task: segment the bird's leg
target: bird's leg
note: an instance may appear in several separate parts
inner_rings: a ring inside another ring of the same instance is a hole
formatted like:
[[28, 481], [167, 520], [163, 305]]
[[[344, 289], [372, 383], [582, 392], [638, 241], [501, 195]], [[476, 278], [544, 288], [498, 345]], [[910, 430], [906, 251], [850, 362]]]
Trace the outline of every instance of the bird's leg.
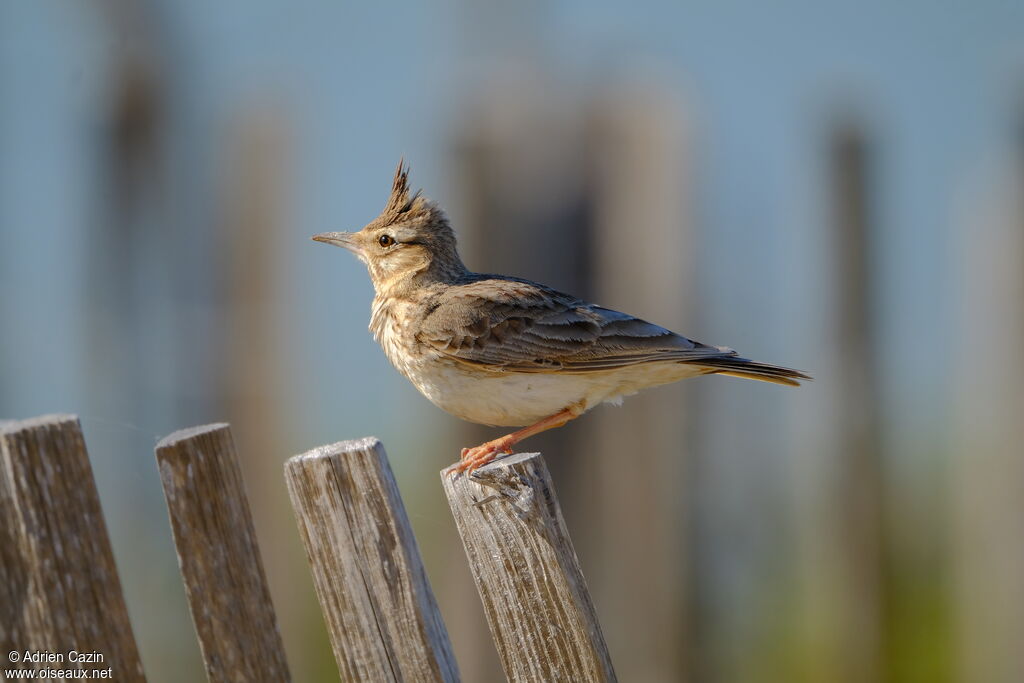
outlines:
[[460, 462], [449, 468], [448, 473], [456, 474], [466, 471], [470, 472], [490, 462], [500, 453], [511, 453], [513, 446], [529, 437], [544, 431], [562, 426], [585, 412], [581, 401], [571, 405], [559, 412], [521, 429], [473, 448], [464, 448], [461, 453]]

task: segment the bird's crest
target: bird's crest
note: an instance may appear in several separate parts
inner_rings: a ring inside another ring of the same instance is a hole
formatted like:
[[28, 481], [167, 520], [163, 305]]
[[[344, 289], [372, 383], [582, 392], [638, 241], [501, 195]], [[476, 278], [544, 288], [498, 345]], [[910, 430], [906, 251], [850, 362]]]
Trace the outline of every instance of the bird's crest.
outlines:
[[410, 196], [410, 191], [408, 182], [409, 168], [402, 157], [399, 162], [395, 172], [390, 196], [379, 220], [389, 223], [395, 220], [401, 215], [412, 209], [421, 195], [421, 189]]

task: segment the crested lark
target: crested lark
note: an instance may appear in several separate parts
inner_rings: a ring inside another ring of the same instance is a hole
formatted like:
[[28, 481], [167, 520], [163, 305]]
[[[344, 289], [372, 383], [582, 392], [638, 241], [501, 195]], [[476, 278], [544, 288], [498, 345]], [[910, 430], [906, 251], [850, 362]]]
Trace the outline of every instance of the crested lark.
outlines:
[[808, 376], [795, 370], [745, 359], [729, 348], [708, 346], [632, 316], [614, 311], [520, 278], [473, 273], [464, 266], [457, 252], [455, 235], [441, 207], [417, 193], [409, 195], [408, 170], [399, 161], [389, 199], [382, 213], [357, 233], [335, 232], [316, 235], [313, 240], [345, 247], [366, 264], [375, 289], [370, 329], [393, 365], [437, 406], [464, 420], [489, 425], [524, 427], [516, 431], [463, 452], [453, 472], [476, 469], [531, 435], [561, 426], [603, 401], [615, 403], [639, 390], [699, 375], [720, 374], [795, 386]]

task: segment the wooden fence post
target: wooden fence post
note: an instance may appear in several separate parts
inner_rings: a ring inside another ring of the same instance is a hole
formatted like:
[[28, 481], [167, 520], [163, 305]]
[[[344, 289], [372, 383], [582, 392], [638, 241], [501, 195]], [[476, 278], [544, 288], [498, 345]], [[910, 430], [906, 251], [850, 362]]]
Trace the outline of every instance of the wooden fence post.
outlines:
[[[128, 616], [79, 422], [76, 416], [54, 415], [0, 425], [0, 643], [5, 667], [105, 670], [113, 680], [139, 682], [145, 679]], [[16, 652], [23, 658], [26, 651], [58, 653], [63, 658], [30, 665], [13, 661]], [[101, 659], [87, 663], [75, 662], [71, 653], [98, 653]]]
[[161, 440], [155, 450], [186, 592], [210, 683], [262, 681], [286, 683], [291, 680], [259, 552], [251, 515], [229, 426], [223, 423], [180, 430]]
[[286, 479], [336, 659], [344, 680], [393, 682], [431, 681], [456, 682], [460, 678], [446, 629], [438, 611], [401, 498], [381, 442], [373, 438], [330, 444], [290, 459], [285, 466]]
[[541, 454], [509, 455], [481, 468], [471, 476], [453, 477], [442, 471], [442, 480], [507, 678], [514, 682], [559, 681], [614, 682], [616, 678], [593, 606], [555, 494], [553, 483]]

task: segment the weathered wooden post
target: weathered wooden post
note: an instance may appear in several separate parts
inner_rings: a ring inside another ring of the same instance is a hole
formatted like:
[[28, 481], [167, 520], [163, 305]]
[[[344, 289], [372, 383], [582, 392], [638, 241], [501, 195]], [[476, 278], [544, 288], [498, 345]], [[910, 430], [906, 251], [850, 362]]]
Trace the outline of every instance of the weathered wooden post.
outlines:
[[324, 446], [288, 460], [285, 475], [337, 663], [344, 680], [392, 682], [459, 681], [459, 675], [449, 639], [422, 564], [419, 551], [382, 444], [374, 437]]
[[541, 454], [519, 454], [500, 459], [479, 469], [474, 475], [453, 477], [442, 471], [442, 480], [507, 678], [512, 682], [560, 681], [608, 682], [616, 678], [589, 593], [564, 522], [551, 478]]
[[[120, 681], [145, 681], [124, 600], [78, 418], [70, 415], [55, 415], [0, 424], [0, 648], [9, 667], [99, 670], [110, 669], [108, 677]], [[60, 660], [48, 658], [38, 663], [15, 662], [14, 655], [24, 659], [25, 652], [60, 654]], [[83, 662], [78, 653], [98, 654]]]
[[262, 681], [278, 683], [291, 680], [262, 564], [246, 494], [229, 426], [225, 424], [212, 424], [178, 431], [163, 439], [156, 447], [156, 455], [187, 596], [210, 683]]

